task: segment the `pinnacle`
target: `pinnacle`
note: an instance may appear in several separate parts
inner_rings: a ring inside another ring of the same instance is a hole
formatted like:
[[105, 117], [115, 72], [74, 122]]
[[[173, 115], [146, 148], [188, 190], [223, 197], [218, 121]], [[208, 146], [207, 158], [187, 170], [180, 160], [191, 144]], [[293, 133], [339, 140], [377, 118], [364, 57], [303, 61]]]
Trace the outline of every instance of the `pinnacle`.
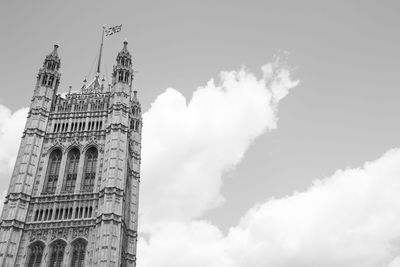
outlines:
[[59, 58], [58, 57], [57, 49], [59, 48], [59, 42], [57, 42], [54, 44], [54, 48], [51, 54], [49, 55], [55, 57], [55, 58]]

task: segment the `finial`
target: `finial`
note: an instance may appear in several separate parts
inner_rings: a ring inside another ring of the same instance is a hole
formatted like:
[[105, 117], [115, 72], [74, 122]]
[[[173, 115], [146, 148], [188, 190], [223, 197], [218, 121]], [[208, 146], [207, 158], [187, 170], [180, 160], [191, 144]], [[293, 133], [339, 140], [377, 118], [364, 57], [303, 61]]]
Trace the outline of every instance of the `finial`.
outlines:
[[53, 54], [56, 54], [57, 52], [58, 47], [59, 49], [59, 42], [57, 41], [54, 45], [54, 49]]
[[49, 56], [58, 57], [57, 50], [59, 46], [59, 44], [57, 41], [54, 45], [54, 49], [53, 50]]
[[126, 38], [125, 38], [123, 43], [124, 45], [124, 49], [127, 49], [127, 46], [128, 42]]
[[70, 84], [69, 89], [69, 93], [67, 94], [71, 94], [72, 86]]
[[86, 75], [83, 81], [85, 84], [87, 82]]

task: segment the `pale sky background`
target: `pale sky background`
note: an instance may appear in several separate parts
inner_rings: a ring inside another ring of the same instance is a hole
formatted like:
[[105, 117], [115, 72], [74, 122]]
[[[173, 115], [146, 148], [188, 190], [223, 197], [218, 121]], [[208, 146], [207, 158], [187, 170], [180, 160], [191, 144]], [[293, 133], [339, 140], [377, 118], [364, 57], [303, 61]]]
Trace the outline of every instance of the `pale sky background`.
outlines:
[[[400, 1], [212, 1], [151, 1], [1, 1], [0, 6], [0, 74], [1, 80], [0, 103], [14, 111], [29, 104], [34, 88], [36, 74], [55, 41], [60, 43], [59, 55], [62, 61], [61, 91], [66, 91], [70, 84], [75, 89], [80, 88], [83, 79], [91, 70], [98, 52], [102, 24], [110, 26], [122, 24], [122, 31], [106, 40], [102, 68], [108, 79], [116, 56], [125, 37], [129, 42], [129, 48], [134, 57], [134, 65], [138, 72], [134, 82], [144, 111], [148, 110], [155, 98], [169, 87], [173, 87], [189, 99], [198, 86], [205, 86], [210, 78], [217, 78], [221, 70], [237, 70], [243, 65], [256, 74], [261, 75], [260, 67], [271, 60], [274, 55], [287, 53], [286, 60], [292, 68], [292, 77], [301, 81], [279, 105], [278, 128], [260, 137], [253, 143], [242, 161], [223, 183], [222, 191], [226, 203], [217, 208], [209, 211], [203, 216], [226, 232], [230, 226], [236, 225], [240, 217], [256, 203], [306, 190], [314, 179], [330, 176], [338, 169], [358, 167], [366, 161], [377, 159], [390, 148], [398, 147], [400, 143], [400, 129], [398, 117], [400, 110], [399, 66], [400, 58]], [[1, 186], [6, 186], [7, 182], [2, 181]]]
[[0, 94], [0, 102], [13, 110], [29, 105], [38, 69], [56, 41], [60, 43], [59, 53], [62, 60], [62, 77], [60, 91], [66, 91], [70, 84], [75, 90], [81, 87], [83, 78], [90, 72], [98, 52], [101, 26], [123, 24], [122, 32], [106, 40], [102, 70], [110, 72], [123, 40], [127, 38], [138, 71], [135, 84], [139, 91], [143, 109], [147, 110], [155, 97], [168, 87], [173, 87], [189, 98], [193, 91], [223, 70], [234, 70], [243, 65], [255, 72], [280, 51], [289, 51], [288, 63], [295, 68], [294, 76], [302, 82], [280, 105], [278, 129], [258, 139], [248, 152], [244, 160], [223, 186], [226, 205], [209, 213], [210, 219], [226, 227], [256, 202], [274, 196], [278, 197], [308, 188], [311, 180], [329, 175], [337, 169], [349, 166], [357, 166], [367, 160], [375, 159], [385, 151], [400, 144], [400, 128], [396, 114], [400, 114], [400, 90], [398, 85], [400, 54], [400, 3], [395, 1], [113, 1], [3, 1], [0, 5], [0, 28], [2, 35], [0, 47], [0, 72], [2, 83]]

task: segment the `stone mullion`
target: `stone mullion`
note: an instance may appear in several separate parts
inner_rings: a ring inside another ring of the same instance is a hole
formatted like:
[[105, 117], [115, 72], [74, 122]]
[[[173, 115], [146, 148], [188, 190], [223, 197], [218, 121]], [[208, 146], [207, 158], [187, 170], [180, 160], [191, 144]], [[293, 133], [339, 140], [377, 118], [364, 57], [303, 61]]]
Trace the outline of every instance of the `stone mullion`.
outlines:
[[65, 172], [67, 161], [68, 153], [67, 151], [63, 151], [62, 156], [62, 158], [60, 166], [59, 175], [56, 188], [54, 195], [56, 195], [60, 194], [63, 190]]
[[66, 246], [65, 246], [63, 262], [61, 266], [70, 266], [71, 262], [71, 256], [72, 246], [70, 242], [68, 242]]
[[86, 151], [87, 150], [83, 151], [82, 152], [80, 155], [78, 167], [77, 177], [76, 180], [74, 192], [75, 194], [80, 193], [81, 189], [82, 189], [81, 185], [83, 172]]
[[[74, 201], [72, 205], [72, 210], [73, 208], [72, 212], [71, 219], [73, 219], [77, 216], [76, 213], [76, 208], [78, 205], [77, 206], [77, 201]], [[79, 212], [78, 210], [78, 214], [79, 216]]]
[[[67, 118], [67, 120], [68, 126], [66, 130], [67, 133], [71, 132], [71, 129], [73, 120], [71, 116], [69, 114]], [[67, 102], [66, 107], [68, 107], [68, 103]], [[68, 136], [70, 136], [69, 133]]]
[[[89, 129], [88, 127], [90, 119], [92, 118], [91, 114], [87, 111], [85, 111], [85, 118], [84, 123], [85, 121], [85, 126], [84, 131], [87, 131], [88, 133]], [[88, 111], [89, 109], [89, 103], [88, 105]]]
[[50, 248], [49, 244], [47, 244], [44, 249], [43, 252], [42, 257], [42, 261], [40, 265], [40, 267], [44, 267], [49, 265], [48, 262], [49, 264], [49, 259], [51, 255], [50, 254]]

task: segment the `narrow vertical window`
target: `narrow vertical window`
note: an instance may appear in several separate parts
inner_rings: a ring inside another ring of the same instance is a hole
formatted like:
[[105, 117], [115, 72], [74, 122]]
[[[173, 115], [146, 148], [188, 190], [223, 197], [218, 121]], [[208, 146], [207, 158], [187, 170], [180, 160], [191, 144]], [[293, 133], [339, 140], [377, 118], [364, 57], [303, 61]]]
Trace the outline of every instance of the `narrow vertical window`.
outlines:
[[98, 154], [97, 149], [93, 147], [91, 147], [91, 148], [87, 150], [85, 159], [84, 176], [82, 188], [85, 191], [92, 191], [94, 187], [95, 178], [96, 174], [96, 169]]
[[73, 243], [72, 259], [71, 262], [71, 267], [83, 267], [84, 265], [85, 256], [86, 250], [86, 242], [83, 240], [79, 240]]
[[61, 241], [58, 241], [52, 245], [51, 250], [50, 260], [49, 267], [61, 267], [63, 262], [65, 247], [65, 243]]
[[42, 80], [42, 85], [46, 85], [47, 81], [47, 76], [48, 75], [44, 74]]
[[66, 170], [66, 179], [64, 189], [64, 191], [69, 192], [73, 192], [75, 185], [77, 177], [78, 168], [80, 155], [78, 149], [74, 148], [68, 154]]
[[34, 220], [35, 221], [39, 220], [38, 219], [39, 214], [39, 210], [36, 210]]
[[52, 86], [53, 85], [54, 77], [55, 76], [50, 76], [47, 82], [47, 83], [48, 86]]
[[62, 208], [60, 209], [59, 218], [57, 219], [61, 220], [62, 218], [64, 209]]
[[30, 247], [30, 253], [27, 266], [30, 267], [39, 267], [41, 263], [43, 254], [44, 246], [43, 244], [37, 242], [37, 243], [32, 244]]
[[46, 187], [44, 191], [47, 193], [54, 193], [56, 188], [59, 175], [59, 173], [61, 162], [62, 154], [60, 150], [56, 148], [50, 155], [49, 160], [49, 164], [47, 172], [47, 180]]
[[136, 121], [136, 129], [135, 129], [138, 133], [139, 131], [139, 125], [140, 127], [139, 121]]

